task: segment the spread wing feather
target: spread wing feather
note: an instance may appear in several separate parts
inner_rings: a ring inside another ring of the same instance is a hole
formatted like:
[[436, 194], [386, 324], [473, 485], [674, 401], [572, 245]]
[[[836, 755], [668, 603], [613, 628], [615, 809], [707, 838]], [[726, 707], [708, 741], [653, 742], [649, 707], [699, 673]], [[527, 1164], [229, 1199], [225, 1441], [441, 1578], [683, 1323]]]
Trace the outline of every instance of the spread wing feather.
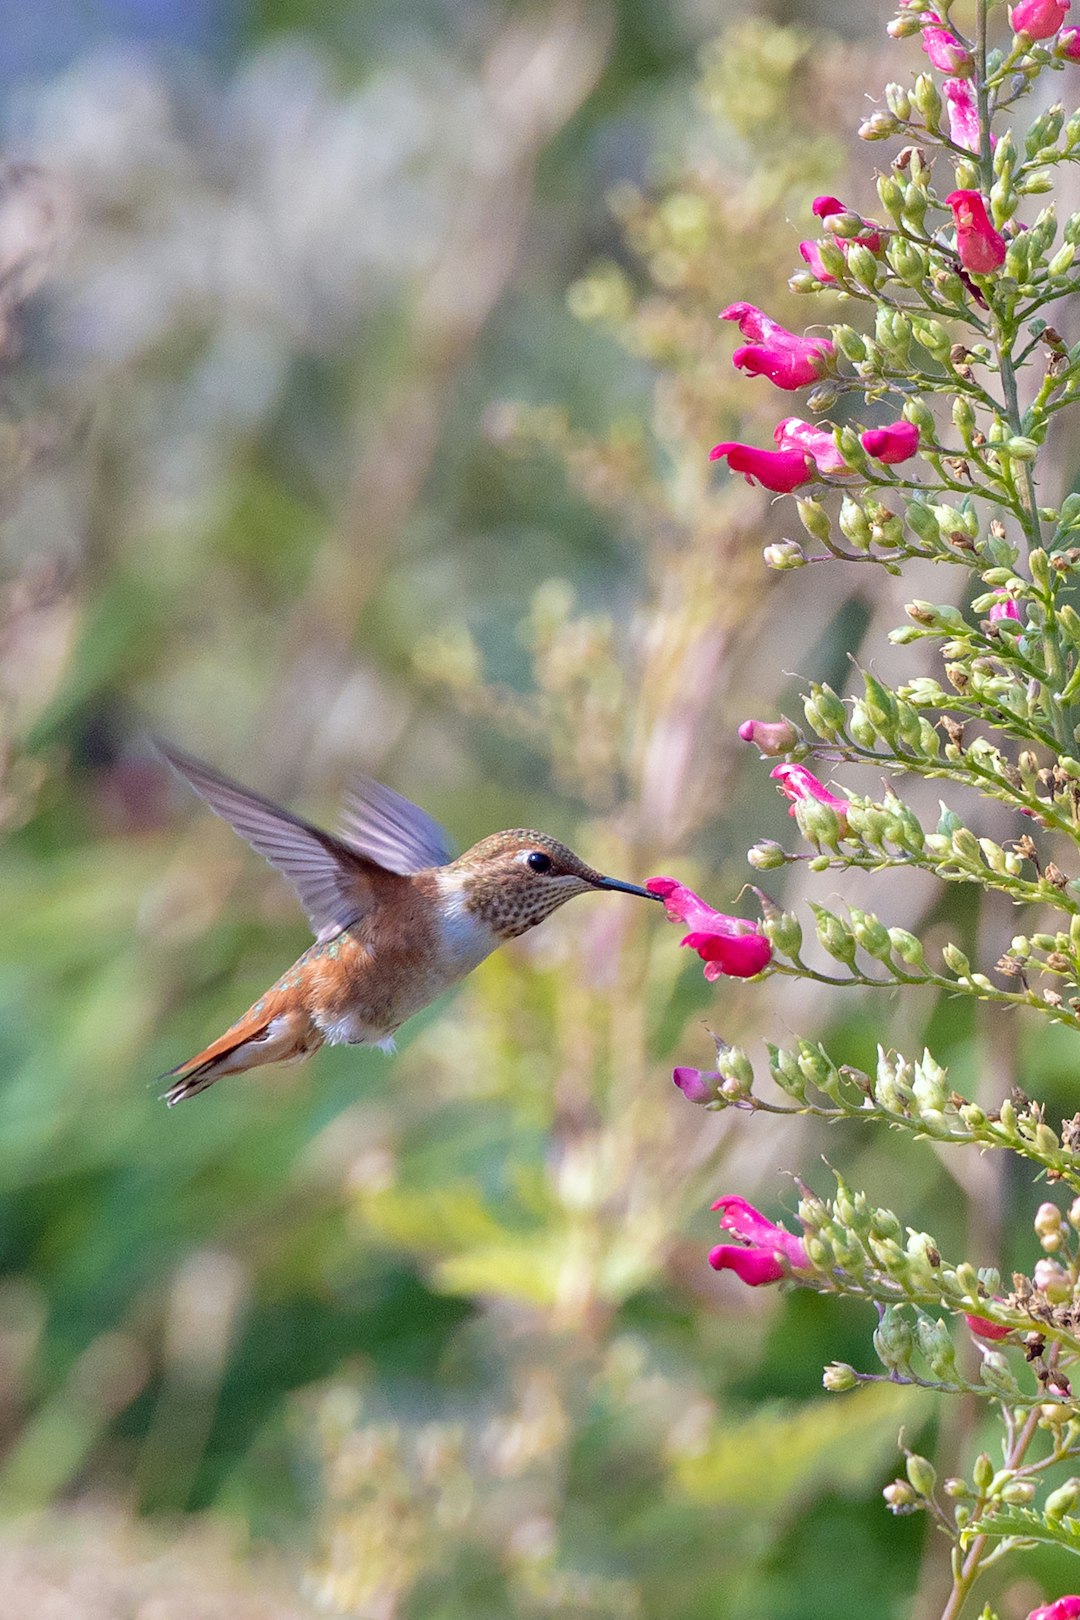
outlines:
[[156, 746], [171, 766], [206, 803], [292, 884], [318, 938], [328, 938], [357, 922], [373, 905], [371, 877], [380, 864], [377, 857], [349, 845], [283, 809], [171, 745], [158, 741]]
[[340, 835], [349, 844], [390, 872], [405, 875], [450, 862], [453, 854], [447, 834], [429, 815], [404, 797], [359, 772], [352, 777], [347, 787], [340, 825]]

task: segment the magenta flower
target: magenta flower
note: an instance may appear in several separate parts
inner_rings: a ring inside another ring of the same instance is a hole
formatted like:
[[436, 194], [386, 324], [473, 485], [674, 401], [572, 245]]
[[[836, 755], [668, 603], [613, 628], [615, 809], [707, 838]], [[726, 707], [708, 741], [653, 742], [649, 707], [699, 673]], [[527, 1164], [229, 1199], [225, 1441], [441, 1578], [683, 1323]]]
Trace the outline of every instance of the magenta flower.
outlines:
[[946, 100], [951, 140], [957, 145], [976, 154], [980, 148], [980, 135], [977, 99], [969, 81], [962, 78], [950, 78], [943, 81], [942, 90]]
[[1075, 62], [1080, 61], [1080, 29], [1071, 28], [1062, 31], [1056, 45], [1056, 54], [1063, 59]]
[[690, 1103], [705, 1104], [716, 1099], [718, 1087], [722, 1078], [718, 1071], [703, 1071], [690, 1067], [676, 1067], [673, 1071], [673, 1081]]
[[795, 815], [798, 803], [810, 800], [816, 800], [831, 807], [838, 819], [842, 836], [846, 831], [849, 801], [832, 794], [805, 765], [785, 763], [777, 766], [770, 773], [771, 778], [779, 782], [782, 793], [793, 802], [789, 811], [789, 815]]
[[773, 321], [755, 306], [745, 303], [735, 303], [721, 312], [720, 319], [736, 321], [743, 336], [753, 340], [734, 351], [733, 364], [751, 375], [763, 375], [783, 390], [792, 391], [816, 382], [828, 368], [835, 354], [835, 345], [828, 339], [799, 337]]
[[1067, 1595], [1029, 1612], [1026, 1620], [1077, 1620], [1080, 1615], [1080, 1595]]
[[[850, 215], [855, 212], [849, 209], [835, 196], [819, 196], [812, 201], [812, 213], [824, 222], [825, 228], [829, 229], [828, 220], [835, 215]], [[862, 221], [867, 227], [866, 234], [860, 234], [851, 238], [841, 239], [841, 247], [845, 241], [856, 242], [867, 247], [874, 253], [880, 252], [883, 244], [883, 238], [880, 230], [871, 221]]]
[[996, 623], [1006, 619], [1021, 622], [1023, 616], [1017, 603], [1002, 590], [997, 593], [998, 598], [990, 607], [988, 617], [989, 623]]
[[845, 461], [837, 446], [832, 431], [816, 427], [801, 419], [791, 417], [781, 420], [774, 431], [775, 442], [781, 451], [800, 450], [810, 457], [821, 475], [848, 473], [852, 470]]
[[744, 473], [748, 484], [755, 479], [765, 488], [777, 493], [788, 493], [814, 479], [814, 463], [803, 451], [795, 449], [779, 451], [769, 451], [736, 442], [725, 442], [712, 447], [709, 460], [727, 459], [730, 471]]
[[987, 214], [985, 202], [979, 192], [972, 190], [954, 190], [945, 200], [947, 206], [952, 210], [957, 234], [957, 249], [961, 262], [965, 269], [976, 274], [987, 274], [999, 268], [1005, 260], [1006, 246], [1003, 238], [993, 227]]
[[1070, 0], [1020, 0], [1019, 4], [1009, 7], [1009, 20], [1015, 34], [1024, 33], [1031, 39], [1037, 41], [1048, 39], [1060, 29], [1070, 5]]
[[965, 1313], [964, 1320], [971, 1331], [979, 1337], [992, 1341], [999, 1341], [1008, 1337], [1013, 1330], [985, 1318], [976, 1315]]
[[738, 735], [741, 740], [754, 743], [762, 754], [773, 755], [789, 752], [799, 742], [799, 733], [791, 722], [785, 718], [775, 722], [767, 722], [751, 719], [745, 720], [738, 728]]
[[902, 419], [881, 427], [867, 430], [860, 435], [860, 442], [868, 455], [886, 464], [896, 464], [907, 460], [916, 454], [919, 446], [919, 430], [914, 424]]
[[826, 268], [822, 260], [818, 243], [814, 240], [803, 240], [798, 245], [799, 252], [815, 277], [823, 283], [834, 283], [836, 278]]
[[923, 48], [934, 67], [943, 73], [959, 76], [970, 76], [975, 68], [972, 54], [952, 32], [941, 24], [941, 18], [934, 12], [926, 12], [921, 40]]
[[723, 976], [750, 978], [761, 972], [771, 959], [772, 947], [756, 923], [715, 911], [691, 890], [669, 877], [657, 877], [647, 880], [646, 888], [663, 899], [668, 919], [688, 923], [690, 930], [679, 943], [694, 950], [705, 963], [704, 977], [711, 982]]
[[713, 1248], [708, 1257], [710, 1266], [717, 1271], [729, 1269], [750, 1286], [759, 1286], [780, 1281], [794, 1269], [811, 1270], [811, 1263], [802, 1239], [769, 1221], [756, 1209], [741, 1197], [727, 1196], [716, 1201], [711, 1208], [722, 1211], [720, 1226], [740, 1240], [739, 1245], [723, 1244]]

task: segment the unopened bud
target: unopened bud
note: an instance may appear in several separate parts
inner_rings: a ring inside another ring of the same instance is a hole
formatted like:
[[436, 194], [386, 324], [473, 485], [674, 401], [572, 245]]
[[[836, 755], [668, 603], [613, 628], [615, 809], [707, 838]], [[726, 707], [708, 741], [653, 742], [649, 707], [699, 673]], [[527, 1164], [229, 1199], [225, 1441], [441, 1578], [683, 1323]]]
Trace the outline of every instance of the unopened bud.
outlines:
[[787, 858], [783, 847], [774, 840], [762, 840], [751, 847], [747, 854], [748, 863], [757, 870], [769, 870], [778, 868], [784, 865]]
[[799, 731], [790, 720], [783, 716], [779, 721], [771, 722], [749, 719], [741, 723], [738, 729], [738, 736], [743, 741], [753, 743], [762, 755], [773, 756], [791, 752], [801, 740]]
[[920, 1496], [928, 1498], [933, 1495], [936, 1485], [936, 1471], [928, 1459], [918, 1454], [912, 1453], [906, 1458], [906, 1472], [911, 1485]]
[[822, 1381], [825, 1389], [831, 1392], [845, 1392], [858, 1387], [858, 1378], [855, 1369], [848, 1364], [840, 1362], [829, 1363], [824, 1369]]
[[805, 566], [807, 559], [802, 547], [794, 540], [786, 539], [763, 547], [763, 559], [767, 567], [776, 571], [784, 571]]

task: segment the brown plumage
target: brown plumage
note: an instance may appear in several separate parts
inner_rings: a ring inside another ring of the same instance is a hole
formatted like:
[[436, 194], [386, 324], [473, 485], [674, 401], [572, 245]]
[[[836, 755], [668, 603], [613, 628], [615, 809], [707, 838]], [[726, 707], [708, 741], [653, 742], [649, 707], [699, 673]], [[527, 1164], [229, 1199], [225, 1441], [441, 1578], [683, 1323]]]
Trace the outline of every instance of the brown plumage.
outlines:
[[317, 940], [223, 1036], [169, 1073], [165, 1100], [172, 1105], [205, 1089], [224, 1075], [271, 1063], [301, 1061], [327, 1042], [391, 1046], [396, 1028], [463, 977], [503, 941], [529, 930], [575, 894], [609, 888], [653, 899], [647, 890], [601, 875], [554, 838], [527, 828], [491, 834], [454, 861], [444, 831], [416, 805], [365, 777], [354, 778], [347, 793], [340, 834], [327, 833], [170, 746], [158, 744], [163, 756], [205, 802], [293, 883]]

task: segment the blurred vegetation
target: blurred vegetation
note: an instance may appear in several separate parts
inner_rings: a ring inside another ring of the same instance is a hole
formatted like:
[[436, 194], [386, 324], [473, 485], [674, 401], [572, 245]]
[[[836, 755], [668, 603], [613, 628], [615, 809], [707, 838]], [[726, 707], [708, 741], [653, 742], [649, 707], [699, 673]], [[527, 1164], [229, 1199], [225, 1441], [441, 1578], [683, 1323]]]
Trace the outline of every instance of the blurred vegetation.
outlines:
[[[805, 1129], [739, 1133], [686, 1107], [669, 1082], [671, 1061], [701, 1061], [706, 1018], [730, 1034], [787, 1025], [781, 992], [707, 987], [658, 920], [618, 898], [569, 907], [403, 1031], [400, 1055], [328, 1048], [307, 1068], [238, 1079], [167, 1115], [153, 1077], [219, 1033], [307, 943], [292, 895], [219, 824], [178, 799], [144, 742], [154, 728], [324, 820], [349, 769], [358, 763], [438, 814], [462, 845], [500, 826], [539, 824], [631, 879], [668, 869], [734, 906], [749, 841], [779, 826], [782, 808], [736, 768], [734, 722], [782, 701], [790, 670], [840, 681], [887, 584], [826, 580], [815, 619], [760, 570], [774, 520], [752, 492], [709, 474], [710, 443], [771, 432], [776, 401], [734, 379], [717, 309], [746, 296], [797, 322], [786, 280], [813, 192], [843, 190], [839, 113], [852, 94], [852, 49], [743, 19], [696, 58], [693, 20], [658, 7], [418, 10], [404, 28], [387, 7], [314, 9], [277, 0], [168, 51], [80, 48], [49, 78], [12, 87], [0, 216], [0, 484], [5, 582], [0, 609], [0, 1053], [0, 1504], [11, 1521], [0, 1549], [0, 1588], [48, 1578], [87, 1616], [80, 1571], [111, 1568], [103, 1620], [156, 1592], [163, 1614], [247, 1614], [236, 1571], [249, 1538], [283, 1548], [295, 1577], [273, 1575], [252, 1614], [334, 1612], [373, 1620], [569, 1616], [800, 1620], [902, 1610], [919, 1583], [922, 1527], [880, 1509], [899, 1428], [925, 1435], [927, 1409], [907, 1391], [823, 1397], [819, 1367], [863, 1344], [872, 1324], [813, 1299], [749, 1296], [705, 1268], [709, 1199], [830, 1156], [908, 1211], [944, 1203], [958, 1239], [978, 1206], [989, 1249], [1009, 1227], [1007, 1186], [960, 1186], [907, 1156]], [[1008, 1090], [1011, 1040], [954, 1008], [888, 1012], [905, 1032], [933, 1015], [939, 1055], [976, 1089]], [[1045, 1033], [1024, 1062], [1030, 1088], [1065, 1094], [1072, 1053]], [[853, 1062], [885, 1034], [881, 1008], [844, 1004]], [[228, 1545], [179, 1521], [201, 1513], [231, 1527]], [[913, 889], [898, 923], [923, 916], [934, 898]]]

